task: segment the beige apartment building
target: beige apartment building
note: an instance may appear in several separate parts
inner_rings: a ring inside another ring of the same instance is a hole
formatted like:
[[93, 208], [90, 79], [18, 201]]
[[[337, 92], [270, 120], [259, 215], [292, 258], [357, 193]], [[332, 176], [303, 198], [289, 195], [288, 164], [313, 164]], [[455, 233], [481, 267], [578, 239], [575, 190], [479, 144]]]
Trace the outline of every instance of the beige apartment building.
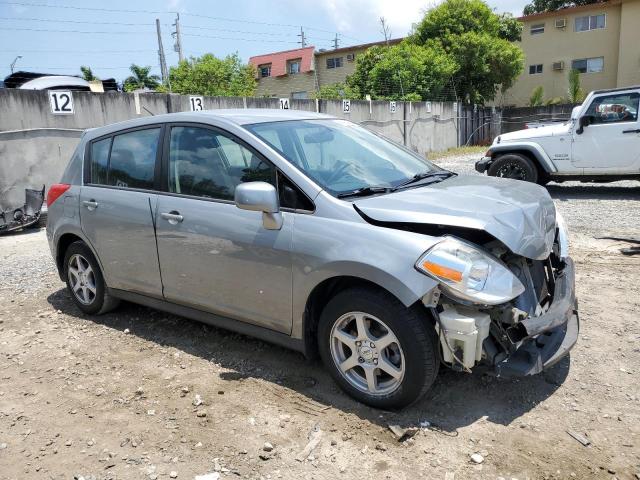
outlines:
[[569, 72], [573, 67], [581, 72], [581, 84], [585, 93], [596, 89], [613, 88], [640, 84], [640, 0], [611, 0], [607, 2], [520, 17], [524, 25], [521, 44], [525, 57], [524, 70], [512, 88], [496, 99], [496, 104], [526, 106], [533, 91], [538, 85], [543, 87], [545, 100], [560, 97], [567, 98]]
[[[324, 49], [316, 50], [314, 46], [250, 57], [249, 63], [256, 67], [258, 84], [255, 96], [280, 97], [287, 97], [297, 99], [311, 98], [320, 86], [344, 82], [349, 74], [353, 73], [357, 56], [363, 53], [367, 48], [376, 45], [382, 45], [388, 43], [384, 41], [333, 49]], [[395, 45], [403, 39], [394, 39], [387, 42]]]

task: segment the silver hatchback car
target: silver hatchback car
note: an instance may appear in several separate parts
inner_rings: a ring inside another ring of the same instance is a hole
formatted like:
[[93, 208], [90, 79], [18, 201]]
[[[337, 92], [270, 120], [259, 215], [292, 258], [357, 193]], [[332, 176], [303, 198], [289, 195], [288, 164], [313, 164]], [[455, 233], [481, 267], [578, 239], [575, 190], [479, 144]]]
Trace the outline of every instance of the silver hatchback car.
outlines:
[[321, 358], [338, 385], [361, 402], [380, 408], [401, 408], [417, 400], [431, 386], [441, 365], [465, 372], [483, 366], [503, 377], [537, 374], [565, 356], [578, 338], [578, 320], [573, 271], [564, 224], [545, 188], [513, 180], [458, 175], [439, 168], [418, 155], [351, 122], [319, 114], [298, 111], [245, 109], [171, 114], [138, 119], [86, 131], [60, 182], [49, 189], [47, 237], [60, 273], [78, 307], [87, 314], [101, 314], [127, 300], [254, 336]]

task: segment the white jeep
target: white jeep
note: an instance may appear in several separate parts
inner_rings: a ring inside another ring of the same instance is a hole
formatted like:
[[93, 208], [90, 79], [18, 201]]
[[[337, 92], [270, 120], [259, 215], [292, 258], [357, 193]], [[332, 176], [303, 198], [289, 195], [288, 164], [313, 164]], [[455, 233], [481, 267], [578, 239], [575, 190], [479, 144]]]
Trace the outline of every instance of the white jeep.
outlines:
[[497, 136], [484, 157], [475, 164], [476, 170], [481, 173], [486, 171], [490, 176], [505, 177], [543, 184], [550, 181], [561, 182], [568, 180], [577, 180], [583, 182], [607, 182], [629, 179], [640, 179], [640, 124], [638, 116], [640, 97], [640, 86], [594, 91], [588, 95], [583, 104], [575, 107], [568, 122], [512, 132]]

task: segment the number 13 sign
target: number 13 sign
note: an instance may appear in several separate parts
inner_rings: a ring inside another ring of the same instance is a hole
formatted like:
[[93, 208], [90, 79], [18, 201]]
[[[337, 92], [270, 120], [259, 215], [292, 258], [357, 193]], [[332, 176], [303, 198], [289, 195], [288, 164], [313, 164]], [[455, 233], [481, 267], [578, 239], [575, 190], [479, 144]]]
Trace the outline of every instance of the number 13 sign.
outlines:
[[60, 90], [56, 91], [49, 90], [49, 98], [51, 110], [52, 114], [63, 115], [74, 115], [74, 110], [73, 97], [71, 91], [64, 91]]

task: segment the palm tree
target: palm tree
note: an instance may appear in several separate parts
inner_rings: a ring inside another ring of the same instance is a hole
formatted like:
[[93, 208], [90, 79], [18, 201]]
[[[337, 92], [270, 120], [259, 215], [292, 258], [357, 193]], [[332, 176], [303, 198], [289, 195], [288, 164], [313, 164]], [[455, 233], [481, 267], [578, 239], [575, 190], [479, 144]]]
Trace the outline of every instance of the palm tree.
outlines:
[[86, 66], [81, 66], [80, 69], [82, 73], [84, 80], [89, 81], [99, 80], [92, 72], [91, 68]]
[[160, 85], [160, 79], [158, 75], [150, 75], [150, 71], [152, 67], [148, 66], [144, 67], [132, 64], [129, 69], [133, 74], [125, 79], [123, 83], [123, 87], [125, 91], [131, 91], [144, 88], [155, 89]]
[[580, 76], [580, 72], [574, 68], [569, 71], [568, 81], [569, 85], [568, 92], [568, 97], [569, 103], [573, 104], [577, 104], [581, 103], [584, 99], [585, 95], [581, 87]]

